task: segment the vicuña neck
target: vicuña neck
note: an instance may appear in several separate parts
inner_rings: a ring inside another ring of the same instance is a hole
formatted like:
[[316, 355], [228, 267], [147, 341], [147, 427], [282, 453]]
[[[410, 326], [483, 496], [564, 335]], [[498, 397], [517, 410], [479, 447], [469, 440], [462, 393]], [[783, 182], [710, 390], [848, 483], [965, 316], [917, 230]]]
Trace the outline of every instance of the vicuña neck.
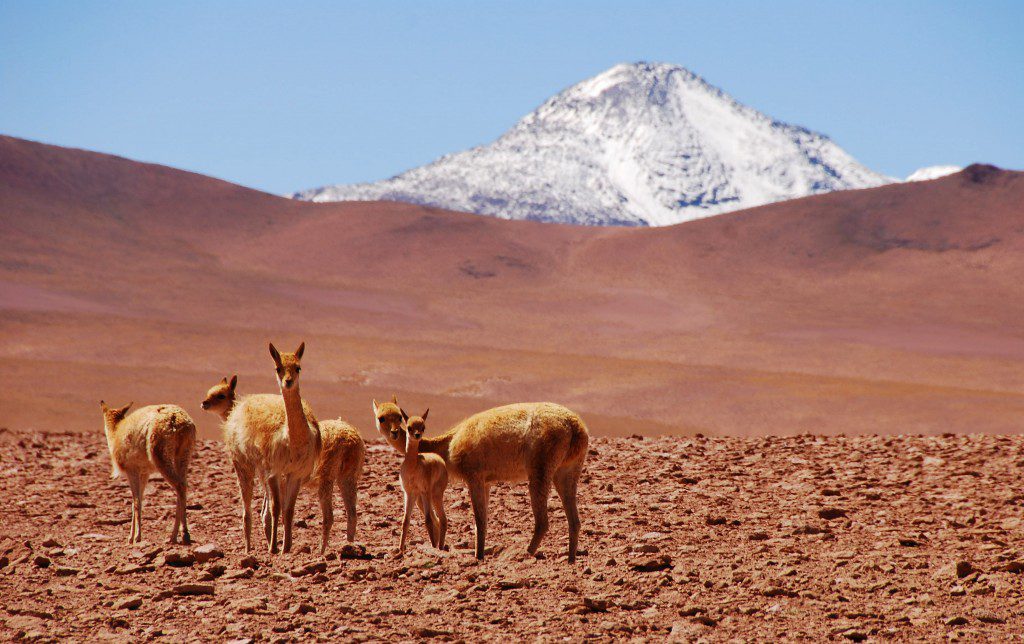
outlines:
[[219, 414], [223, 421], [227, 421], [234, 406], [234, 400], [233, 400]]
[[413, 468], [418, 461], [418, 456], [420, 452], [420, 441], [416, 441], [408, 440], [406, 446], [406, 451], [405, 455], [407, 464], [409, 462]]
[[432, 453], [438, 455], [447, 462], [449, 458], [449, 449], [450, 443], [455, 434], [455, 430], [453, 429], [442, 435], [431, 438], [423, 438], [418, 442], [418, 453]]
[[117, 423], [104, 422], [105, 435], [108, 443], [108, 447], [112, 449], [116, 441]]
[[309, 437], [309, 429], [303, 408], [298, 386], [291, 388], [282, 388], [282, 396], [285, 404], [286, 424], [289, 441], [293, 446], [305, 443]]

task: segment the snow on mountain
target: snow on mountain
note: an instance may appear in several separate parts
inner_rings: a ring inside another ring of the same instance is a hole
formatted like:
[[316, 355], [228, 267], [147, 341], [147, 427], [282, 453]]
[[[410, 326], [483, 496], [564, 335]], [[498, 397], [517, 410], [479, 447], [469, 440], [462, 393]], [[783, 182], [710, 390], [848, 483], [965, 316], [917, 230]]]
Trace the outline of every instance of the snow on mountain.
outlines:
[[295, 193], [295, 198], [318, 201], [367, 200], [396, 200], [507, 218], [596, 225], [666, 225], [772, 202], [829, 191], [876, 186], [893, 181], [861, 165], [826, 136], [783, 123], [741, 104], [683, 67], [666, 64], [621, 64], [554, 96], [493, 143], [442, 157], [434, 162], [376, 183], [332, 186]]
[[909, 175], [904, 181], [908, 182], [923, 181], [935, 179], [961, 171], [964, 168], [954, 165], [937, 165], [918, 169]]

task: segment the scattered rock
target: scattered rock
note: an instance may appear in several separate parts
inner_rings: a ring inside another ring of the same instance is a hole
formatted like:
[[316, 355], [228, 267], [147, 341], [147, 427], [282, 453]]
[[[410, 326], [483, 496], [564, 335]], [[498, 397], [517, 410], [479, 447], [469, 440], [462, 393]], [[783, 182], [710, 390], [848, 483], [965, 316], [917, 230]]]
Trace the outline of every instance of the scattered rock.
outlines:
[[115, 603], [114, 608], [118, 610], [135, 610], [141, 607], [143, 603], [143, 598], [136, 596], [131, 596]]
[[956, 576], [961, 579], [977, 571], [977, 570], [970, 562], [966, 561], [960, 561], [956, 563]]
[[444, 630], [427, 627], [421, 627], [416, 630], [415, 633], [418, 637], [429, 638], [449, 636], [452, 634], [451, 631]]
[[505, 579], [499, 581], [494, 585], [501, 590], [508, 590], [524, 588], [528, 586], [528, 580], [522, 579]]
[[590, 612], [608, 612], [609, 601], [605, 599], [594, 598], [588, 597], [584, 597], [583, 602], [583, 606]]
[[51, 565], [51, 561], [48, 557], [40, 555], [36, 555], [32, 561], [34, 566], [41, 568], [47, 568]]
[[669, 569], [673, 568], [672, 559], [669, 555], [662, 555], [649, 559], [637, 560], [630, 565], [630, 569], [641, 572], [652, 572]]
[[196, 558], [193, 554], [189, 553], [184, 554], [175, 552], [167, 552], [156, 558], [156, 566], [188, 567], [191, 566], [196, 562]]
[[947, 619], [943, 622], [947, 626], [958, 626], [965, 625], [969, 622], [965, 617], [961, 616], [955, 616]]
[[231, 606], [234, 611], [239, 614], [256, 614], [261, 613], [267, 610], [267, 602], [265, 598], [256, 598], [254, 599], [245, 599], [232, 602]]
[[53, 548], [62, 547], [61, 542], [51, 536], [45, 539], [42, 543], [42, 547], [47, 548]]
[[254, 570], [259, 568], [259, 564], [257, 558], [250, 555], [243, 558], [240, 563], [240, 567]]
[[813, 535], [829, 533], [831, 531], [826, 527], [822, 527], [809, 524], [798, 527], [794, 532], [795, 535], [805, 534], [808, 535]]
[[221, 564], [214, 564], [207, 567], [207, 573], [215, 577], [219, 577], [225, 574], [227, 569], [225, 565]]
[[826, 520], [832, 520], [848, 516], [846, 510], [836, 507], [822, 508], [818, 512], [819, 517]]
[[33, 608], [8, 608], [7, 611], [9, 614], [16, 615], [28, 616], [44, 620], [50, 620], [54, 618], [54, 616], [51, 612]]
[[1006, 620], [991, 612], [982, 610], [974, 612], [974, 617], [979, 621], [988, 624], [1005, 624]]
[[368, 553], [365, 546], [361, 544], [356, 544], [346, 543], [338, 553], [338, 557], [342, 559], [359, 560], [364, 560], [373, 559], [372, 555]]
[[307, 602], [301, 602], [294, 605], [290, 608], [290, 613], [298, 615], [304, 615], [310, 613], [315, 613], [317, 609], [313, 605]]
[[327, 570], [327, 564], [324, 562], [312, 562], [300, 567], [293, 569], [290, 574], [294, 577], [302, 577], [317, 573], [325, 573]]
[[215, 593], [215, 588], [213, 584], [191, 583], [187, 583], [174, 586], [172, 590], [175, 595], [184, 596], [189, 596], [212, 595]]
[[254, 576], [254, 570], [250, 568], [244, 568], [239, 570], [228, 573], [222, 577], [226, 580], [230, 580], [249, 579]]
[[1008, 572], [1012, 573], [1017, 574], [1024, 572], [1024, 561], [1012, 561], [997, 567], [996, 570], [1004, 572]]
[[216, 546], [216, 544], [211, 543], [209, 544], [205, 544], [194, 549], [192, 554], [194, 561], [202, 564], [214, 559], [218, 559], [224, 557], [224, 552]]

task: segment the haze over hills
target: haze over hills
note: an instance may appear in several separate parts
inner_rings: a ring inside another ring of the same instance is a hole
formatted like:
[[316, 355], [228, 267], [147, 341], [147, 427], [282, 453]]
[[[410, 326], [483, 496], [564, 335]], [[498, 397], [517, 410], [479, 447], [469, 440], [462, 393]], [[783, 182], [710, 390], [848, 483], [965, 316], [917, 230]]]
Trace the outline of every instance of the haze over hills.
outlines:
[[239, 373], [242, 393], [274, 390], [267, 340], [286, 346], [307, 342], [303, 392], [323, 419], [341, 415], [368, 433], [372, 426], [368, 401], [396, 393], [412, 407], [430, 406], [435, 429], [488, 406], [518, 400], [554, 399], [582, 412], [596, 434], [669, 433], [915, 433], [1016, 431], [1024, 414], [1024, 290], [1024, 175], [979, 165], [940, 179], [819, 195], [663, 228], [598, 228], [510, 221], [400, 203], [311, 203], [276, 197], [191, 173], [105, 155], [1, 137], [0, 147], [0, 320], [0, 427], [100, 431], [97, 400], [180, 403], [210, 437], [218, 424], [197, 405], [205, 388], [226, 374]]
[[430, 164], [377, 183], [325, 187], [296, 193], [293, 197], [316, 201], [393, 200], [507, 218], [595, 225], [667, 225], [782, 200], [838, 190], [879, 186], [892, 180], [861, 165], [827, 137], [804, 128], [783, 123], [743, 105], [688, 70], [673, 64], [620, 64], [553, 97], [493, 143], [446, 156]]

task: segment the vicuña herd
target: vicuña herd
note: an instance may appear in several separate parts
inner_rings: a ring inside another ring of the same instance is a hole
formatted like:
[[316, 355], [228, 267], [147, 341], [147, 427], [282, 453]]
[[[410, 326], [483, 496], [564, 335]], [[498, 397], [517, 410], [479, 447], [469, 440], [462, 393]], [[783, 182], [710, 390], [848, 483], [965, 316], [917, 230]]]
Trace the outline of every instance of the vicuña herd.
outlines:
[[[412, 418], [393, 400], [372, 405], [376, 427], [387, 442], [405, 457], [398, 473], [406, 499], [399, 551], [404, 553], [411, 517], [417, 505], [423, 514], [431, 545], [444, 550], [448, 522], [443, 499], [450, 477], [463, 481], [468, 489], [476, 526], [476, 557], [484, 557], [490, 486], [499, 481], [527, 481], [535, 523], [528, 553], [535, 554], [548, 528], [547, 502], [553, 485], [562, 501], [569, 527], [568, 559], [575, 562], [580, 526], [577, 504], [577, 485], [588, 449], [589, 432], [579, 415], [554, 403], [521, 403], [494, 408], [467, 418], [440, 436], [424, 438], [428, 411]], [[277, 553], [279, 525], [283, 519], [283, 552], [290, 552], [296, 500], [303, 486], [316, 489], [323, 518], [320, 551], [326, 552], [333, 523], [333, 488], [337, 484], [345, 504], [348, 542], [355, 540], [357, 517], [357, 491], [367, 450], [356, 428], [340, 419], [319, 421], [298, 391], [304, 342], [291, 354], [269, 345], [281, 394], [236, 395], [237, 377], [225, 378], [209, 389], [201, 407], [222, 417], [224, 445], [237, 477], [242, 508], [242, 528], [247, 552], [252, 549], [252, 499], [257, 478], [264, 491], [261, 513], [263, 531], [270, 553]], [[101, 401], [105, 431], [115, 476], [125, 473], [134, 499], [129, 543], [141, 542], [143, 493], [150, 475], [157, 470], [177, 494], [177, 507], [170, 542], [176, 543], [180, 527], [184, 544], [191, 543], [186, 514], [188, 470], [196, 439], [195, 422], [177, 405], [153, 405], [128, 413], [131, 404], [113, 409]]]

